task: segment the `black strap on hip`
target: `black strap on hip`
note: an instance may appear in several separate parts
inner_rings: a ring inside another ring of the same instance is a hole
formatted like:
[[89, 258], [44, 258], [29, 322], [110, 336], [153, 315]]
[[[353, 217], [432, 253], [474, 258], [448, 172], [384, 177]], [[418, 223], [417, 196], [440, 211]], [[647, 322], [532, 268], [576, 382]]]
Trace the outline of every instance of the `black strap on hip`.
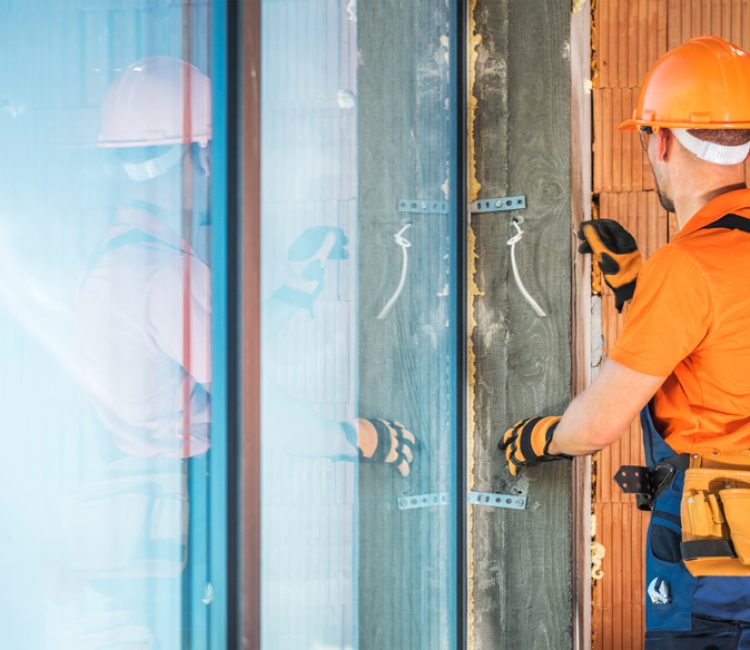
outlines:
[[703, 558], [736, 558], [737, 556], [729, 540], [720, 540], [697, 540], [685, 542], [681, 542], [680, 547], [683, 561], [688, 561]]
[[636, 495], [636, 501], [638, 509], [646, 511], [652, 510], [655, 497], [670, 485], [674, 479], [677, 472], [684, 472], [689, 466], [690, 456], [686, 454], [677, 454], [658, 463], [652, 468], [640, 466], [621, 466], [613, 478], [623, 493]]

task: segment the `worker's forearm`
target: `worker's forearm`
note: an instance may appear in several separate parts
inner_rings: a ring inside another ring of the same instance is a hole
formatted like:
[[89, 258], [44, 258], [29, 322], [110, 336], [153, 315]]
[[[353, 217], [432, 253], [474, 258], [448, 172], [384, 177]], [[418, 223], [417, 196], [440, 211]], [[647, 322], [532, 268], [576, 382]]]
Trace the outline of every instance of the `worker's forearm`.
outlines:
[[640, 410], [649, 400], [666, 378], [643, 374], [629, 369], [613, 361], [606, 361], [591, 386], [573, 400], [565, 412], [558, 426], [548, 449], [549, 454], [583, 455], [592, 453], [611, 444], [621, 437]]
[[584, 399], [578, 398], [569, 405], [556, 429], [548, 450], [550, 454], [556, 455], [563, 454], [573, 456], [591, 454], [611, 444], [614, 440], [604, 432], [597, 430], [589, 416], [589, 410], [584, 407]]

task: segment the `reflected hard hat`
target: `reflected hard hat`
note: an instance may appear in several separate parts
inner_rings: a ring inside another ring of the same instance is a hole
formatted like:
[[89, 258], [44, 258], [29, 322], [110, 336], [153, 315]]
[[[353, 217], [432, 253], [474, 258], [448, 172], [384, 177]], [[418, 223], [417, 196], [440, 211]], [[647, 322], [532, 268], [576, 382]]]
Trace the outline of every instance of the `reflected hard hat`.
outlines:
[[739, 47], [714, 36], [705, 36], [692, 39], [664, 54], [649, 70], [643, 82], [638, 101], [632, 118], [619, 124], [618, 130], [635, 130], [642, 126], [696, 129], [750, 129], [750, 55]]
[[198, 143], [205, 147], [211, 138], [211, 94], [209, 78], [192, 65], [179, 59], [163, 56], [141, 59], [122, 71], [111, 84], [103, 101], [101, 126], [98, 141], [99, 147], [141, 147], [188, 143]]

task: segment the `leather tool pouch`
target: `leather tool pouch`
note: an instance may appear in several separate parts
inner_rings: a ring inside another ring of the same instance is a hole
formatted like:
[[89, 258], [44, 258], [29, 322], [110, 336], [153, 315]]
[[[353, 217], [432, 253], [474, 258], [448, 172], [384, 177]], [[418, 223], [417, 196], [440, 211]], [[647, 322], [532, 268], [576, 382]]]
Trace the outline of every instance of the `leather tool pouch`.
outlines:
[[681, 548], [682, 558], [689, 572], [695, 576], [750, 576], [750, 454], [744, 452], [735, 454], [714, 454], [706, 457], [692, 456], [690, 468], [686, 470], [681, 506], [682, 540]]

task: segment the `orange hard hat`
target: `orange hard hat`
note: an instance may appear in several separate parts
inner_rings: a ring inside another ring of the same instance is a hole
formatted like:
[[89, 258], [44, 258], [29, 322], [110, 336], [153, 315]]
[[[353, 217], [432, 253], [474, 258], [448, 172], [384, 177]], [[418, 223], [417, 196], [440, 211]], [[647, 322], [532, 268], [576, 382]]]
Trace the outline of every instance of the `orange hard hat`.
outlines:
[[750, 129], [750, 55], [739, 47], [715, 36], [704, 36], [692, 39], [668, 52], [658, 59], [647, 73], [642, 85], [637, 105], [631, 118], [619, 124], [618, 130], [636, 130], [642, 126], [692, 129]]

